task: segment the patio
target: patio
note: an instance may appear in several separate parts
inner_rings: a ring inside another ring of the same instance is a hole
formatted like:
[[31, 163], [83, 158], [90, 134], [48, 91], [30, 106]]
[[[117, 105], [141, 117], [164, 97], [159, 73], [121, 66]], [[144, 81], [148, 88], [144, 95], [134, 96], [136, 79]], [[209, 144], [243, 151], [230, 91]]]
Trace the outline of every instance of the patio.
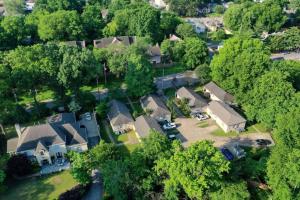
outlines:
[[61, 171], [66, 170], [70, 168], [70, 164], [69, 161], [68, 161], [64, 159], [58, 159], [53, 162], [55, 164], [50, 165], [50, 164], [42, 166], [41, 169], [40, 174], [43, 175], [50, 174], [52, 173]]

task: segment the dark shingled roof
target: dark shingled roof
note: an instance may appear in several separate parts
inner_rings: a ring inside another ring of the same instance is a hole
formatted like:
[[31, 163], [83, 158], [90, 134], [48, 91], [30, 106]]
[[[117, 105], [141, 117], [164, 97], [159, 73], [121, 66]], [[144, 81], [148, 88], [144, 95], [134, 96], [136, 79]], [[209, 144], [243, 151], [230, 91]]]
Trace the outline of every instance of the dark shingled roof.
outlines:
[[220, 119], [226, 124], [229, 125], [233, 125], [241, 123], [246, 122], [246, 119], [245, 119], [232, 108], [228, 105], [222, 102], [218, 101], [211, 101], [209, 104], [208, 109], [210, 109], [214, 115], [215, 115]]
[[203, 107], [208, 105], [206, 100], [203, 98], [198, 94], [192, 90], [185, 87], [181, 87], [181, 88], [177, 90], [176, 94], [182, 98], [187, 98], [189, 100], [189, 104], [190, 106]]
[[140, 138], [144, 138], [148, 136], [150, 134], [150, 130], [152, 129], [157, 131], [163, 133], [162, 129], [161, 129], [159, 124], [152, 118], [148, 116], [139, 116], [136, 120], [134, 124], [136, 133], [138, 134]]
[[110, 45], [115, 44], [123, 44], [124, 46], [128, 46], [135, 42], [135, 37], [131, 36], [119, 36], [117, 37], [113, 37], [98, 39], [100, 40], [95, 40], [93, 41], [95, 49], [96, 48], [106, 48]]
[[121, 102], [117, 100], [112, 100], [109, 104], [110, 108], [108, 113], [108, 117], [112, 125], [117, 126], [115, 125], [120, 125], [124, 124], [133, 123], [134, 121], [126, 105]]
[[230, 94], [225, 91], [213, 82], [210, 82], [203, 87], [208, 90], [217, 97], [221, 100], [225, 102], [232, 102], [234, 101], [234, 97]]
[[141, 98], [141, 103], [143, 108], [146, 109], [150, 110], [152, 111], [151, 116], [155, 117], [158, 116], [158, 117], [162, 115], [168, 115], [172, 114], [170, 112], [162, 100], [160, 100], [158, 96], [154, 95], [149, 95]]

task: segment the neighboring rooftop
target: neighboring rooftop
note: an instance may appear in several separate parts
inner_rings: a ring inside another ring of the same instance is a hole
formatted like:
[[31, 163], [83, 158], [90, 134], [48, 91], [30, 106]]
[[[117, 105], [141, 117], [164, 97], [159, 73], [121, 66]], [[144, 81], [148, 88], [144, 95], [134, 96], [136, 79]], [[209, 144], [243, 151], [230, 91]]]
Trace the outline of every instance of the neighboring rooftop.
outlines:
[[149, 95], [141, 98], [141, 103], [143, 108], [146, 109], [153, 111], [151, 115], [156, 116], [164, 115], [167, 114], [167, 115], [171, 113], [170, 112], [162, 100], [156, 95]]
[[117, 37], [113, 37], [103, 38], [98, 40], [94, 40], [94, 47], [97, 48], [106, 48], [110, 45], [117, 44], [123, 44], [124, 46], [128, 46], [134, 43], [135, 41], [135, 37], [133, 36], [119, 36]]
[[136, 133], [138, 134], [140, 138], [144, 138], [148, 136], [150, 134], [150, 130], [152, 129], [157, 131], [163, 133], [163, 132], [158, 123], [152, 118], [148, 116], [142, 115], [144, 116], [139, 116], [136, 120], [134, 124]]
[[158, 44], [154, 46], [151, 46], [148, 50], [148, 54], [151, 56], [161, 56], [161, 50]]
[[214, 115], [215, 115], [225, 123], [225, 124], [230, 125], [240, 124], [241, 123], [246, 122], [246, 119], [245, 119], [232, 108], [228, 105], [222, 102], [218, 101], [211, 101], [209, 104], [208, 109], [210, 109]]
[[209, 90], [211, 94], [212, 93], [215, 96], [222, 101], [227, 102], [233, 102], [234, 98], [233, 96], [225, 91], [213, 82], [212, 81], [210, 82], [204, 86], [204, 89]]
[[133, 123], [134, 121], [128, 109], [125, 104], [117, 100], [112, 100], [109, 104], [110, 109], [109, 107], [108, 117], [112, 125], [119, 125], [124, 124]]
[[180, 87], [182, 88], [178, 89], [176, 93], [181, 97], [189, 99], [189, 105], [195, 106], [198, 107], [202, 107], [207, 106], [207, 101], [202, 97], [194, 91], [191, 89], [184, 87]]
[[64, 44], [69, 46], [76, 47], [85, 48], [86, 46], [86, 42], [84, 41], [67, 41], [65, 42], [61, 42]]
[[170, 41], [181, 41], [183, 40], [174, 34], [171, 34], [169, 38]]

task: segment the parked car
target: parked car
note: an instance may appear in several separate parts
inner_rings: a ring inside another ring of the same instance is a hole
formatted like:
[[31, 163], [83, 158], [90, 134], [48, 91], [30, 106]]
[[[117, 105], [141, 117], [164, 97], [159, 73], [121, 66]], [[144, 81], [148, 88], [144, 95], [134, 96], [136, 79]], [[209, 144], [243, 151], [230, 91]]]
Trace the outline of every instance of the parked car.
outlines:
[[273, 143], [269, 140], [265, 139], [258, 139], [256, 140], [255, 140], [257, 145], [260, 146], [267, 146]]
[[85, 114], [83, 115], [86, 120], [91, 121], [92, 119], [91, 115], [88, 111], [87, 113], [83, 113]]
[[196, 115], [197, 120], [202, 121], [208, 119], [209, 117], [207, 114], [199, 113], [197, 114]]
[[222, 148], [221, 151], [223, 155], [224, 155], [226, 159], [230, 161], [234, 159], [234, 157], [232, 153], [226, 148]]
[[174, 123], [167, 123], [169, 124], [164, 124], [163, 127], [164, 130], [168, 130], [176, 128], [176, 124]]

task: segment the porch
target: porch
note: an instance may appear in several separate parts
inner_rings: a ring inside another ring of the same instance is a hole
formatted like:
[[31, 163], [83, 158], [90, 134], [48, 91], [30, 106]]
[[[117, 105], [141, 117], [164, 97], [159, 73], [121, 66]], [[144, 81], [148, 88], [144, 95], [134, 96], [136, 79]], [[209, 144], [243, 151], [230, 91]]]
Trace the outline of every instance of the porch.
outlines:
[[42, 175], [49, 174], [56, 172], [57, 172], [69, 169], [70, 167], [70, 162], [64, 158], [59, 158], [54, 160], [53, 159], [52, 164], [45, 164], [41, 166], [40, 174]]

